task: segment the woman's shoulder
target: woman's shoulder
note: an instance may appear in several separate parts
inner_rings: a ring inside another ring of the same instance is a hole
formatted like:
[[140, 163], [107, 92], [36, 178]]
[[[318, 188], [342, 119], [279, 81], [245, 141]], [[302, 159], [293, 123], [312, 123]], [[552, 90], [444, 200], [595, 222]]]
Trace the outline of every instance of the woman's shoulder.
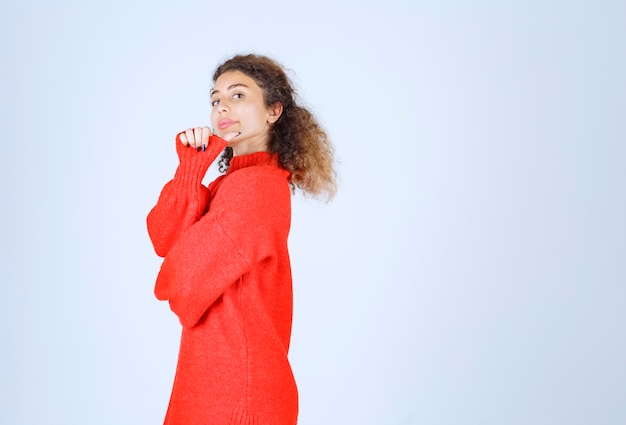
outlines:
[[270, 223], [274, 223], [276, 228], [283, 229], [285, 225], [289, 223], [291, 211], [291, 192], [288, 180], [288, 174], [285, 170], [269, 166], [257, 166], [238, 170], [225, 176], [213, 200], [211, 207], [222, 223], [227, 222], [238, 217], [246, 217], [245, 221], [252, 227], [268, 227]]
[[289, 172], [286, 170], [276, 165], [258, 165], [239, 169], [227, 175], [225, 181], [229, 181], [232, 184], [236, 184], [257, 185], [263, 187], [270, 187], [274, 185], [281, 186], [288, 186]]
[[289, 172], [277, 166], [269, 165], [260, 165], [258, 166], [248, 167], [237, 170], [224, 176], [220, 184], [219, 191], [221, 196], [232, 198], [245, 199], [263, 201], [269, 199], [275, 201], [279, 198], [285, 198], [289, 199], [291, 194], [289, 184]]

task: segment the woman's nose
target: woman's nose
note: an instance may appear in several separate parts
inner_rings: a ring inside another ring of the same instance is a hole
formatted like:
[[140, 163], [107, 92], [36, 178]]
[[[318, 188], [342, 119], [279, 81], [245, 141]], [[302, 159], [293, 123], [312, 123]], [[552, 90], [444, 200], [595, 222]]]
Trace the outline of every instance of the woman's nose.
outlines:
[[226, 102], [222, 101], [220, 101], [218, 107], [218, 111], [220, 112], [224, 112], [228, 111], [229, 108]]

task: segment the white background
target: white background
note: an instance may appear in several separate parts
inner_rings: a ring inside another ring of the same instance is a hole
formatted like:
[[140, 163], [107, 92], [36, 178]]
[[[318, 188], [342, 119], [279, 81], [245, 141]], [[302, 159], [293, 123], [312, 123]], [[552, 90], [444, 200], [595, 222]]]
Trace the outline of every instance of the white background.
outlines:
[[326, 128], [336, 147], [341, 188], [331, 204], [295, 196], [290, 243], [294, 268], [295, 311], [291, 361], [300, 388], [300, 425], [513, 424], [621, 424], [626, 422], [626, 6], [623, 1], [315, 1], [160, 2], [6, 1], [0, 7], [0, 302], [0, 424], [159, 424], [163, 419], [174, 374], [180, 329], [176, 317], [151, 293], [160, 262], [148, 240], [144, 218], [177, 165], [173, 139], [178, 130], [210, 122], [208, 91], [214, 66], [235, 53], [251, 51], [269, 55], [285, 65], [305, 101]]

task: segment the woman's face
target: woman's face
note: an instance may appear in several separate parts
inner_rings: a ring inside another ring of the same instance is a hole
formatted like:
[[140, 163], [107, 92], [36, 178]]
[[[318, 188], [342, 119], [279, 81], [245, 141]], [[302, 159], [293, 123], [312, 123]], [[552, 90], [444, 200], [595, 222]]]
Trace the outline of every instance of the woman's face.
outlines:
[[278, 119], [283, 106], [275, 106], [266, 107], [263, 92], [253, 79], [239, 71], [229, 71], [219, 76], [211, 93], [211, 101], [212, 105], [211, 122], [216, 134], [229, 141], [228, 145], [233, 148], [235, 155], [241, 155], [261, 151], [266, 151], [270, 137], [271, 125]]

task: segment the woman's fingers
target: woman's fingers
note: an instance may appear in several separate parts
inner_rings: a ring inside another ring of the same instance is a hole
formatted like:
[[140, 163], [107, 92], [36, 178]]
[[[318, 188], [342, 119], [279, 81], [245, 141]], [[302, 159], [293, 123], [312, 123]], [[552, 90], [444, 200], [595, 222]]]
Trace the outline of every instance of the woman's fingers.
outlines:
[[229, 142], [240, 135], [242, 133], [240, 132], [229, 132], [222, 137], [225, 141]]
[[180, 140], [182, 144], [186, 146], [191, 147], [198, 149], [205, 149], [208, 144], [209, 137], [212, 135], [211, 129], [207, 126], [202, 127], [197, 127], [188, 129], [180, 133]]
[[195, 147], [195, 140], [194, 133], [194, 129], [188, 129], [185, 131], [185, 135], [187, 140], [187, 146], [194, 147]]
[[201, 127], [197, 127], [195, 128], [194, 129], [194, 134], [195, 146], [196, 148], [200, 148], [202, 145], [202, 129]]
[[207, 148], [205, 147], [208, 146], [208, 141], [211, 134], [211, 131], [209, 127], [205, 126], [201, 128], [202, 129], [201, 146], [203, 150]]

